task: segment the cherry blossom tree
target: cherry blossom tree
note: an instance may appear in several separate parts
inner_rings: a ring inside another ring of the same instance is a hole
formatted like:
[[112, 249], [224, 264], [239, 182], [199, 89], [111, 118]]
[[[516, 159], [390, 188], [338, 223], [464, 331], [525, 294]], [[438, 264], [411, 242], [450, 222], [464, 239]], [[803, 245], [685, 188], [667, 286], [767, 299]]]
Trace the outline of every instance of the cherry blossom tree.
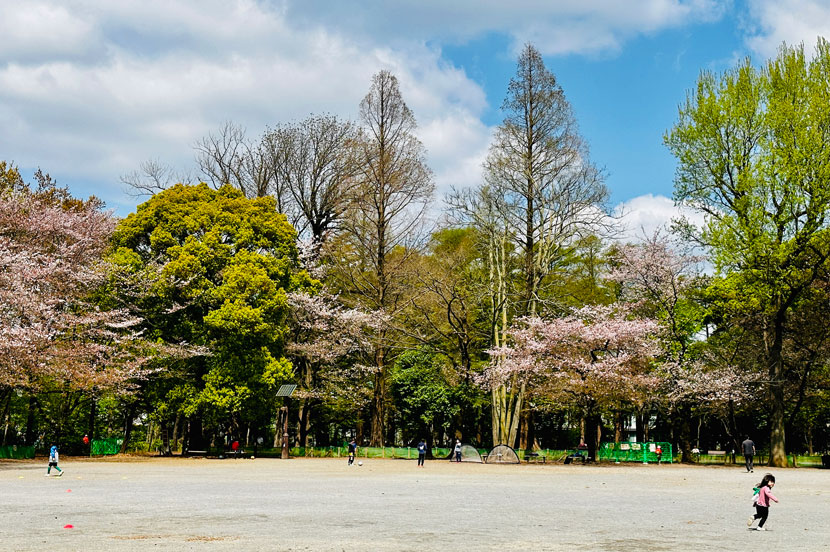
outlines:
[[[671, 239], [658, 231], [640, 243], [623, 245], [616, 249], [614, 256], [615, 268], [608, 277], [622, 286], [620, 292], [624, 299], [636, 303], [639, 313], [659, 321], [659, 334], [661, 346], [661, 373], [664, 392], [657, 395], [675, 424], [680, 443], [682, 461], [691, 461], [691, 421], [693, 405], [724, 394], [713, 390], [727, 388], [734, 378], [723, 364], [718, 368], [701, 360], [701, 342], [698, 335], [703, 328], [704, 310], [692, 295], [706, 283], [700, 268], [705, 259], [693, 251], [690, 246]], [[656, 401], [648, 400], [638, 407], [638, 436], [642, 436], [644, 426]], [[714, 382], [711, 386], [699, 384], [707, 380]]]
[[597, 432], [588, 438], [589, 452], [594, 458], [600, 435], [601, 409], [614, 407], [634, 400], [639, 394], [651, 392], [660, 383], [650, 368], [650, 363], [659, 350], [653, 337], [659, 328], [654, 320], [632, 316], [631, 305], [616, 304], [611, 306], [586, 306], [566, 317], [549, 320], [533, 317], [520, 319], [508, 332], [510, 345], [489, 351], [493, 359], [487, 374], [487, 380], [491, 387], [503, 386], [506, 382], [523, 390], [532, 388], [537, 395], [545, 395], [563, 404], [577, 408], [585, 415], [590, 430]]
[[315, 405], [326, 404], [330, 406], [348, 405], [347, 411], [369, 407], [372, 397], [369, 382], [374, 377], [375, 369], [363, 362], [373, 346], [375, 333], [389, 323], [388, 317], [378, 312], [370, 312], [342, 307], [336, 297], [324, 291], [313, 295], [304, 291], [296, 291], [288, 294], [291, 333], [286, 349], [292, 361], [299, 386], [297, 396], [301, 402], [299, 416], [299, 446], [306, 446]]
[[[101, 307], [98, 293], [107, 278], [106, 265], [100, 260], [116, 222], [95, 197], [85, 201], [72, 198], [66, 189], [58, 187], [49, 176], [37, 171], [35, 188], [25, 184], [18, 177], [10, 186], [7, 177], [0, 189], [0, 396], [16, 390], [30, 394], [30, 419], [39, 392], [55, 389], [62, 398], [57, 418], [67, 415], [80, 401], [79, 397], [110, 391], [129, 392], [135, 382], [145, 377], [149, 369], [145, 361], [158, 351], [134, 330], [139, 321], [125, 310]], [[31, 422], [27, 430], [27, 441], [34, 438]]]

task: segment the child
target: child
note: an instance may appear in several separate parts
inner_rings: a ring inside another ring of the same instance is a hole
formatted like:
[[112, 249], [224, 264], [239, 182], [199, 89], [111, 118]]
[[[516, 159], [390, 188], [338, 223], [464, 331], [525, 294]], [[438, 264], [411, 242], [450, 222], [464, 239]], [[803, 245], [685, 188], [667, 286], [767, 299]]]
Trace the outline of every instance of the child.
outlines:
[[58, 472], [58, 477], [62, 476], [62, 470], [58, 466], [59, 456], [57, 446], [52, 445], [50, 452], [49, 462], [46, 475], [47, 477], [51, 475], [50, 472], [53, 466]]
[[750, 528], [756, 519], [760, 519], [758, 526], [754, 529], [758, 531], [765, 531], [764, 525], [767, 519], [769, 511], [770, 499], [778, 504], [778, 499], [771, 493], [771, 489], [775, 486], [775, 477], [771, 474], [766, 474], [758, 485], [759, 490], [756, 505], [756, 514], [752, 516], [748, 519], [747, 524]]
[[357, 451], [358, 446], [354, 438], [348, 443], [348, 464], [349, 466], [353, 465]]

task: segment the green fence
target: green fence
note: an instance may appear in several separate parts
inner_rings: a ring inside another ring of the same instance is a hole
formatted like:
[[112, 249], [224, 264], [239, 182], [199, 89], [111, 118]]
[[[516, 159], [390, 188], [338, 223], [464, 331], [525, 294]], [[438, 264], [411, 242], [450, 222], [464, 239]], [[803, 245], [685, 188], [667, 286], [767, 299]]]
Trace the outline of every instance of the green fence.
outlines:
[[660, 462], [672, 463], [673, 459], [672, 444], [665, 442], [646, 442], [642, 443], [634, 442], [607, 442], [601, 444], [598, 456], [599, 461], [655, 463], [659, 460], [656, 451], [658, 447], [662, 450], [661, 458]]
[[0, 446], [0, 459], [31, 459], [35, 457], [35, 446], [11, 445], [7, 445], [5, 446]]
[[[357, 457], [373, 459], [379, 458], [402, 459], [417, 459], [418, 454], [416, 447], [358, 447]], [[347, 446], [339, 447], [291, 447], [289, 456], [296, 457], [348, 457], [348, 452]], [[560, 461], [567, 455], [568, 451], [562, 450], [538, 450], [534, 460], [543, 457], [550, 461]], [[451, 449], [447, 448], [433, 447], [432, 454], [435, 459], [443, 459], [449, 457]], [[281, 453], [279, 449], [262, 449], [258, 454], [263, 457], [272, 456], [277, 456]], [[490, 448], [477, 448], [478, 452], [483, 456], [489, 452]], [[522, 450], [516, 450], [521, 460], [525, 459], [526, 451]]]
[[123, 440], [120, 438], [110, 438], [106, 439], [94, 439], [91, 443], [91, 455], [95, 456], [98, 455], [114, 455], [119, 453]]

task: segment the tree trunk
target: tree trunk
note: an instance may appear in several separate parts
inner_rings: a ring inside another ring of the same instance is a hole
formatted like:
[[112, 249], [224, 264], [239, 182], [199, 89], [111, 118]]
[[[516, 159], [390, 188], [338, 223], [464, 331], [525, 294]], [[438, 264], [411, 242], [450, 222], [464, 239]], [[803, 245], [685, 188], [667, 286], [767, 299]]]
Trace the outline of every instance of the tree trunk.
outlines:
[[786, 309], [781, 308], [774, 320], [774, 333], [773, 344], [770, 350], [769, 369], [770, 385], [769, 390], [770, 404], [771, 408], [769, 421], [770, 427], [770, 446], [769, 465], [773, 467], [787, 467], [787, 463], [785, 432], [785, 414], [783, 372], [783, 360], [782, 356], [784, 325]]
[[36, 415], [35, 414], [38, 403], [35, 395], [31, 394], [29, 399], [27, 415], [27, 419], [25, 433], [25, 443], [28, 445], [34, 445], [37, 438], [37, 431], [38, 431]]
[[126, 409], [123, 434], [124, 435], [122, 444], [119, 452], [122, 454], [125, 453], [128, 447], [133, 429], [133, 420], [136, 407], [134, 403], [130, 403]]
[[87, 436], [89, 440], [88, 450], [87, 452], [89, 456], [91, 456], [92, 442], [95, 437], [95, 425], [97, 412], [97, 402], [96, 398], [93, 393], [90, 398], [90, 410], [89, 414], [88, 423]]
[[384, 426], [386, 411], [386, 385], [387, 373], [385, 362], [385, 350], [379, 346], [375, 356], [377, 369], [374, 380], [374, 391], [373, 395], [370, 442], [370, 446], [376, 447], [380, 447], [384, 445]]
[[4, 429], [3, 433], [2, 442], [0, 442], [0, 446], [5, 446], [7, 442], [7, 437], [10, 424], [10, 407], [12, 391], [10, 390], [4, 393], [3, 402], [4, 406], [2, 410], [2, 415], [0, 415], [0, 423], [4, 424]]

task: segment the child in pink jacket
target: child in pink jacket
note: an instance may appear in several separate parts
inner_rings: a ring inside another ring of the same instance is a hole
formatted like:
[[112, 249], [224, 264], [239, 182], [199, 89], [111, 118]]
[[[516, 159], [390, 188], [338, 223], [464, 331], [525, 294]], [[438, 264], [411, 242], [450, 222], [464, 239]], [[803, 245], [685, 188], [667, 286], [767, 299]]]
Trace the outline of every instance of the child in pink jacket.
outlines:
[[758, 485], [759, 491], [756, 504], [756, 513], [748, 519], [747, 525], [751, 527], [756, 519], [760, 520], [755, 530], [760, 531], [765, 531], [764, 525], [767, 519], [769, 511], [770, 499], [778, 504], [778, 499], [772, 494], [771, 490], [775, 484], [775, 477], [771, 474], [766, 474]]

